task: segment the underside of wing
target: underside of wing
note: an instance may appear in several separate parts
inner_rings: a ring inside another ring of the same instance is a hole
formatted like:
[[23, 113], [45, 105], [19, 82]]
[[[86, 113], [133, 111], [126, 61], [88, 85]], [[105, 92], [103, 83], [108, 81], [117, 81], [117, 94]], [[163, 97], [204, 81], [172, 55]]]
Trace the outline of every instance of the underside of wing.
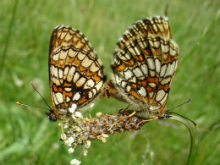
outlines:
[[114, 74], [114, 85], [121, 96], [115, 96], [123, 98], [126, 101], [132, 104], [147, 110], [155, 110], [164, 109], [168, 96], [172, 78], [176, 69], [177, 65], [178, 57], [178, 46], [172, 39], [171, 29], [167, 17], [159, 17], [154, 17], [148, 18], [138, 21], [129, 28], [118, 41], [117, 46], [114, 53], [114, 60], [112, 66]]
[[81, 109], [90, 103], [96, 98], [97, 98], [103, 86], [105, 80], [105, 76], [103, 72], [103, 67], [98, 59], [96, 54], [92, 48], [90, 44], [81, 32], [70, 27], [66, 26], [59, 26], [54, 29], [51, 38], [49, 56], [50, 89], [52, 105], [53, 105], [54, 112], [58, 117], [63, 115], [64, 116], [68, 115], [68, 108], [75, 104], [77, 105], [77, 110]]

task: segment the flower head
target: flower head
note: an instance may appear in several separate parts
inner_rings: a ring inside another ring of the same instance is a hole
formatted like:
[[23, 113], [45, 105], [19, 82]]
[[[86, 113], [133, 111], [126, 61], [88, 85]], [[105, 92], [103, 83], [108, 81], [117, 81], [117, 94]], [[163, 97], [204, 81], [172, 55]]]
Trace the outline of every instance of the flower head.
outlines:
[[75, 111], [75, 116], [83, 118], [81, 117], [83, 117], [82, 113], [81, 113], [77, 111], [76, 113]]
[[74, 149], [72, 147], [68, 149], [68, 153], [70, 153], [70, 154], [74, 152]]
[[72, 165], [80, 165], [81, 163], [82, 162], [77, 159], [72, 159], [70, 163]]
[[83, 155], [86, 156], [87, 156], [88, 152], [88, 150], [86, 149], [83, 150]]
[[66, 121], [66, 124], [65, 122], [63, 127], [66, 129], [67, 129], [69, 125]]
[[74, 138], [72, 136], [68, 138], [66, 142], [66, 143], [71, 145], [74, 141]]

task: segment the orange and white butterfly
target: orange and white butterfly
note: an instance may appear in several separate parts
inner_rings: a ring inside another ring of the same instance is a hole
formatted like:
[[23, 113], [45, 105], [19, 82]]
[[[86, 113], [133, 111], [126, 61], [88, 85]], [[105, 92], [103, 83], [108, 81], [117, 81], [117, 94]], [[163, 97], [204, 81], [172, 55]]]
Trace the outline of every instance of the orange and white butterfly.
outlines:
[[103, 85], [105, 81], [106, 77], [103, 72], [103, 67], [91, 45], [81, 32], [77, 30], [67, 26], [59, 25], [53, 30], [50, 42], [49, 59], [49, 70], [50, 92], [52, 105], [53, 109], [47, 114], [50, 120], [54, 121], [57, 119], [66, 119], [71, 116], [71, 112], [69, 112], [69, 108], [73, 105], [76, 105], [76, 111], [80, 111], [86, 106], [94, 101], [100, 95]]
[[137, 107], [137, 114], [146, 117], [152, 116], [161, 117], [165, 112], [165, 107], [168, 97], [172, 80], [177, 66], [179, 49], [178, 46], [172, 38], [171, 28], [167, 17], [159, 16], [151, 17], [140, 20], [133, 24], [122, 36], [117, 43], [117, 46], [114, 52], [114, 60], [111, 66], [114, 74], [114, 80], [108, 82], [108, 89], [110, 94], [119, 99], [127, 102]]
[[[42, 96], [37, 90], [31, 82], [31, 86], [38, 92], [45, 102], [49, 108], [39, 107], [36, 108], [40, 108], [50, 110], [46, 114], [51, 121], [55, 121], [58, 119], [65, 119], [72, 118], [71, 116], [72, 114], [71, 109], [75, 112], [83, 111], [82, 109], [99, 97], [105, 81], [106, 77], [103, 72], [103, 67], [91, 45], [81, 32], [68, 26], [60, 25], [53, 30], [50, 42], [49, 57], [49, 73], [50, 91], [52, 106], [52, 108], [48, 105], [46, 101]], [[18, 105], [29, 106], [20, 102], [17, 102]], [[35, 108], [36, 106], [30, 106]]]

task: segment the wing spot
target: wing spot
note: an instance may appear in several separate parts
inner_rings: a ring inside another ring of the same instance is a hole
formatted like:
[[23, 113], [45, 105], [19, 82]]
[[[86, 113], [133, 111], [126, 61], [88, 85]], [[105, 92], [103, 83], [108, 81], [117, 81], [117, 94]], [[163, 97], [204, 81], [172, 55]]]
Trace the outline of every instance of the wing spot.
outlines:
[[85, 57], [86, 55], [80, 52], [79, 51], [77, 58], [78, 56], [78, 59], [82, 61]]
[[60, 57], [61, 61], [62, 60], [66, 59], [67, 55], [67, 51], [65, 50], [61, 50]]
[[66, 87], [63, 89], [67, 92], [71, 92], [72, 90], [72, 88]]
[[141, 67], [141, 69], [145, 75], [148, 75], [148, 68], [146, 64], [142, 64]]
[[86, 56], [82, 62], [82, 66], [87, 67], [89, 67], [92, 63], [94, 61], [91, 60], [87, 57]]
[[157, 87], [156, 86], [156, 84], [151, 82], [147, 84], [149, 85], [149, 86], [153, 88]]
[[140, 77], [144, 75], [143, 74], [140, 68], [139, 67], [135, 67], [137, 68], [133, 69], [133, 71], [136, 76], [136, 77]]
[[60, 67], [59, 69], [59, 78], [62, 79], [63, 79], [63, 71]]
[[79, 100], [81, 96], [79, 92], [76, 92], [78, 93], [74, 93], [76, 94], [74, 95], [72, 100], [74, 101], [78, 101]]
[[71, 101], [70, 97], [66, 96], [66, 102], [70, 102]]
[[63, 103], [63, 95], [59, 92], [57, 93], [55, 93], [56, 98], [59, 103]]
[[155, 70], [155, 65], [152, 58], [148, 58], [147, 60], [147, 64], [148, 64], [150, 70]]
[[72, 49], [69, 49], [69, 53], [68, 54], [71, 58], [75, 57], [78, 53], [78, 52]]
[[146, 89], [142, 86], [138, 91], [138, 92], [142, 97], [146, 97], [147, 91], [146, 93]]
[[85, 77], [81, 77], [76, 83], [77, 88], [78, 87], [80, 87], [86, 82], [86, 78]]
[[126, 80], [130, 79], [133, 75], [133, 73], [129, 70], [128, 70], [124, 72], [125, 78]]
[[80, 73], [79, 72], [75, 72], [73, 79], [74, 84], [80, 77]]
[[74, 66], [72, 66], [69, 71], [69, 73], [67, 77], [67, 81], [70, 82], [72, 81], [73, 75], [76, 69]]
[[158, 91], [156, 97], [156, 101], [158, 101], [158, 102], [162, 100], [162, 99], [165, 95], [166, 94], [164, 90], [162, 89]]
[[96, 66], [95, 62], [91, 65], [90, 70], [93, 72], [97, 72], [100, 68], [97, 66]]

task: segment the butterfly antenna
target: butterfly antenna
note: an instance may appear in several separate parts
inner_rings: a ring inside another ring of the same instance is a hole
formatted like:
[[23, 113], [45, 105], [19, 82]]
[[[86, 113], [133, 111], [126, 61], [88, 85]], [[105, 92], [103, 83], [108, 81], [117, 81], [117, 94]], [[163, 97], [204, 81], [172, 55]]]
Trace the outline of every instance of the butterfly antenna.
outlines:
[[46, 104], [49, 109], [50, 111], [51, 109], [51, 107], [50, 107], [45, 99], [36, 88], [32, 82], [31, 81], [31, 85], [35, 91], [39, 94]]
[[20, 102], [16, 102], [17, 106], [18, 105], [29, 107], [39, 108], [39, 109], [52, 110], [44, 107], [42, 107], [34, 106], [26, 104]]
[[171, 111], [181, 106], [190, 102], [191, 102], [192, 99], [190, 97], [187, 101], [182, 103], [183, 104], [177, 105], [177, 106], [173, 108], [168, 110], [169, 112], [168, 113], [170, 114], [174, 114], [179, 116], [183, 118], [188, 120], [193, 123], [195, 127], [198, 127], [198, 125], [192, 120], [186, 117], [174, 112], [170, 112]]
[[188, 100], [184, 102], [179, 105], [176, 106], [171, 109], [167, 110], [170, 111], [171, 111], [181, 106], [190, 102], [191, 102], [192, 99], [190, 97]]
[[194, 126], [198, 128], [198, 125], [192, 120], [184, 116], [174, 112], [170, 112], [170, 114], [174, 114], [179, 116], [183, 118], [188, 120], [194, 124]]

